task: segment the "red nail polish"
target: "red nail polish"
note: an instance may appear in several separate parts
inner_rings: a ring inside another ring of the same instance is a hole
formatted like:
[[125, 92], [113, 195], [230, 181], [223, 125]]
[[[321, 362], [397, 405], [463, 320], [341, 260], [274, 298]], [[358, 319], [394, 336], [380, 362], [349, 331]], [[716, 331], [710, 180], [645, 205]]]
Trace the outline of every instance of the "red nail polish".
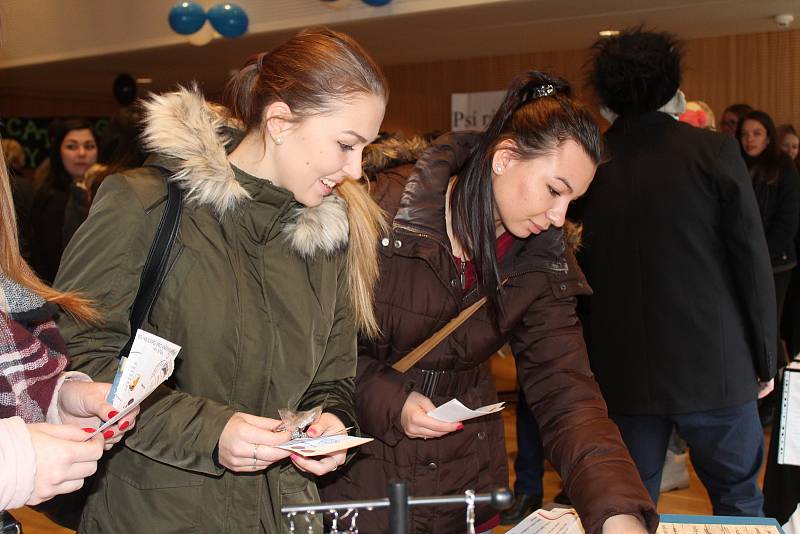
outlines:
[[313, 437], [317, 436], [317, 430], [314, 428], [309, 428], [307, 432], [308, 436]]
[[106, 439], [110, 439], [114, 434], [112, 430], [108, 430], [103, 433], [103, 437]]
[[95, 432], [95, 429], [91, 428], [83, 428], [81, 429], [88, 433], [91, 433]]
[[108, 413], [108, 418], [110, 419], [116, 416], [119, 412], [115, 410], [113, 410]]
[[465, 426], [461, 423], [460, 422], [457, 426], [456, 430], [462, 430], [464, 427]]
[[130, 424], [130, 422], [128, 421], [126, 421], [120, 425], [119, 428], [120, 430], [124, 430], [128, 428]]

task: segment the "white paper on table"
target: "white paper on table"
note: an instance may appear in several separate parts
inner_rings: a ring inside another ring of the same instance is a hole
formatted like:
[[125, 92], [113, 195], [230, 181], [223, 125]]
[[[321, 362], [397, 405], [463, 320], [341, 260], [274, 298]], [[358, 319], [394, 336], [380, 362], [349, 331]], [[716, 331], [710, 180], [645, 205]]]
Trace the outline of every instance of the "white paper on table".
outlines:
[[781, 534], [777, 527], [770, 525], [732, 524], [710, 524], [704, 523], [700, 524], [678, 523], [660, 523], [656, 534]]
[[301, 438], [292, 440], [275, 447], [294, 452], [305, 457], [309, 457], [329, 454], [364, 444], [374, 440], [371, 438], [364, 438], [342, 434], [336, 434], [338, 435], [322, 436], [315, 438]]
[[116, 416], [103, 423], [88, 439], [110, 427], [136, 407], [172, 374], [174, 370], [174, 361], [181, 347], [164, 339], [139, 329], [136, 334], [129, 355], [121, 359], [113, 384], [106, 400], [120, 412]]
[[453, 423], [467, 420], [491, 414], [502, 410], [504, 406], [504, 402], [485, 406], [473, 410], [466, 407], [461, 402], [454, 398], [446, 403], [428, 412], [429, 416], [444, 422], [449, 422]]
[[777, 460], [780, 465], [800, 465], [800, 362], [793, 361], [785, 368], [783, 380], [783, 389], [780, 399], [781, 405], [781, 419], [779, 423], [778, 451]]
[[570, 508], [556, 508], [549, 511], [540, 509], [532, 513], [507, 532], [507, 534], [581, 534], [585, 533], [580, 520], [574, 509]]

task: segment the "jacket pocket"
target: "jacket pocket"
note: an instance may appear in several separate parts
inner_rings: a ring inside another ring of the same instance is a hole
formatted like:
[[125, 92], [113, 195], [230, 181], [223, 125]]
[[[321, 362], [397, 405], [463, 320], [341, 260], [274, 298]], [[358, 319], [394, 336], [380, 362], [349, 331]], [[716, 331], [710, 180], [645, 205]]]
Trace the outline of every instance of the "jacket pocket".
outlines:
[[108, 464], [108, 473], [113, 476], [123, 481], [135, 489], [143, 490], [190, 487], [204, 485], [206, 475], [197, 474], [154, 461], [139, 453], [124, 449], [113, 458]]

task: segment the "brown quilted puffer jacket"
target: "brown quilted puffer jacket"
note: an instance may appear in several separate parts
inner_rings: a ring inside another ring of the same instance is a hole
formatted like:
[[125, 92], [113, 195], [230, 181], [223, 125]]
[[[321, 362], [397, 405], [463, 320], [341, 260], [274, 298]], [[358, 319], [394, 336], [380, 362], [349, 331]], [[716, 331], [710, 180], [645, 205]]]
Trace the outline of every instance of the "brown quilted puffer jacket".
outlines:
[[[498, 401], [489, 370], [489, 358], [507, 342], [512, 347], [521, 384], [539, 422], [547, 455], [564, 480], [564, 485], [589, 534], [598, 534], [606, 517], [623, 513], [637, 515], [654, 533], [659, 519], [615, 426], [607, 417], [607, 408], [591, 372], [580, 325], [575, 313], [576, 295], [591, 293], [560, 228], [553, 228], [537, 236], [516, 241], [500, 263], [501, 279], [508, 279], [502, 299], [504, 309], [498, 334], [483, 307], [405, 375], [389, 367], [483, 295], [475, 286], [464, 294], [445, 228], [444, 205], [448, 179], [463, 164], [476, 138], [473, 134], [449, 134], [436, 141], [415, 166], [406, 165], [380, 173], [372, 186], [373, 195], [390, 216], [393, 232], [381, 241], [381, 273], [377, 288], [376, 307], [383, 338], [376, 342], [361, 341], [356, 383], [357, 414], [363, 432], [377, 439], [361, 448], [359, 457], [322, 483], [323, 501], [382, 498], [391, 479], [406, 480], [412, 496], [461, 494], [468, 488], [482, 493], [509, 484], [502, 417], [496, 414], [466, 421], [464, 429], [438, 439], [409, 439], [400, 427], [400, 412], [410, 390], [421, 391], [437, 406], [455, 397], [472, 409]], [[454, 534], [466, 531], [464, 506], [434, 507], [412, 507], [412, 533]], [[388, 531], [388, 517], [384, 510], [359, 514], [358, 523], [360, 530], [371, 534]], [[496, 512], [487, 506], [478, 506], [476, 525], [489, 520]]]

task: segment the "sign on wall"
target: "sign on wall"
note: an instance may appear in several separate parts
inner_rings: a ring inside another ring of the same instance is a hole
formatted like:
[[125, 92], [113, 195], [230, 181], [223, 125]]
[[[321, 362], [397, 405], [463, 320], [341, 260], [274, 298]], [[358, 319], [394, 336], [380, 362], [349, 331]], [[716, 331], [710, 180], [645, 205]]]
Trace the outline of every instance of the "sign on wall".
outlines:
[[486, 91], [488, 92], [456, 93], [451, 94], [451, 130], [455, 131], [472, 130], [484, 130], [489, 124], [505, 95], [506, 91]]
[[[48, 134], [48, 126], [55, 119], [51, 118], [35, 118], [7, 117], [0, 120], [0, 137], [6, 139], [10, 138], [16, 140], [22, 145], [25, 155], [25, 168], [36, 168], [49, 154], [50, 144]], [[93, 125], [94, 131], [98, 138], [102, 136], [108, 124], [108, 118], [88, 118]]]

